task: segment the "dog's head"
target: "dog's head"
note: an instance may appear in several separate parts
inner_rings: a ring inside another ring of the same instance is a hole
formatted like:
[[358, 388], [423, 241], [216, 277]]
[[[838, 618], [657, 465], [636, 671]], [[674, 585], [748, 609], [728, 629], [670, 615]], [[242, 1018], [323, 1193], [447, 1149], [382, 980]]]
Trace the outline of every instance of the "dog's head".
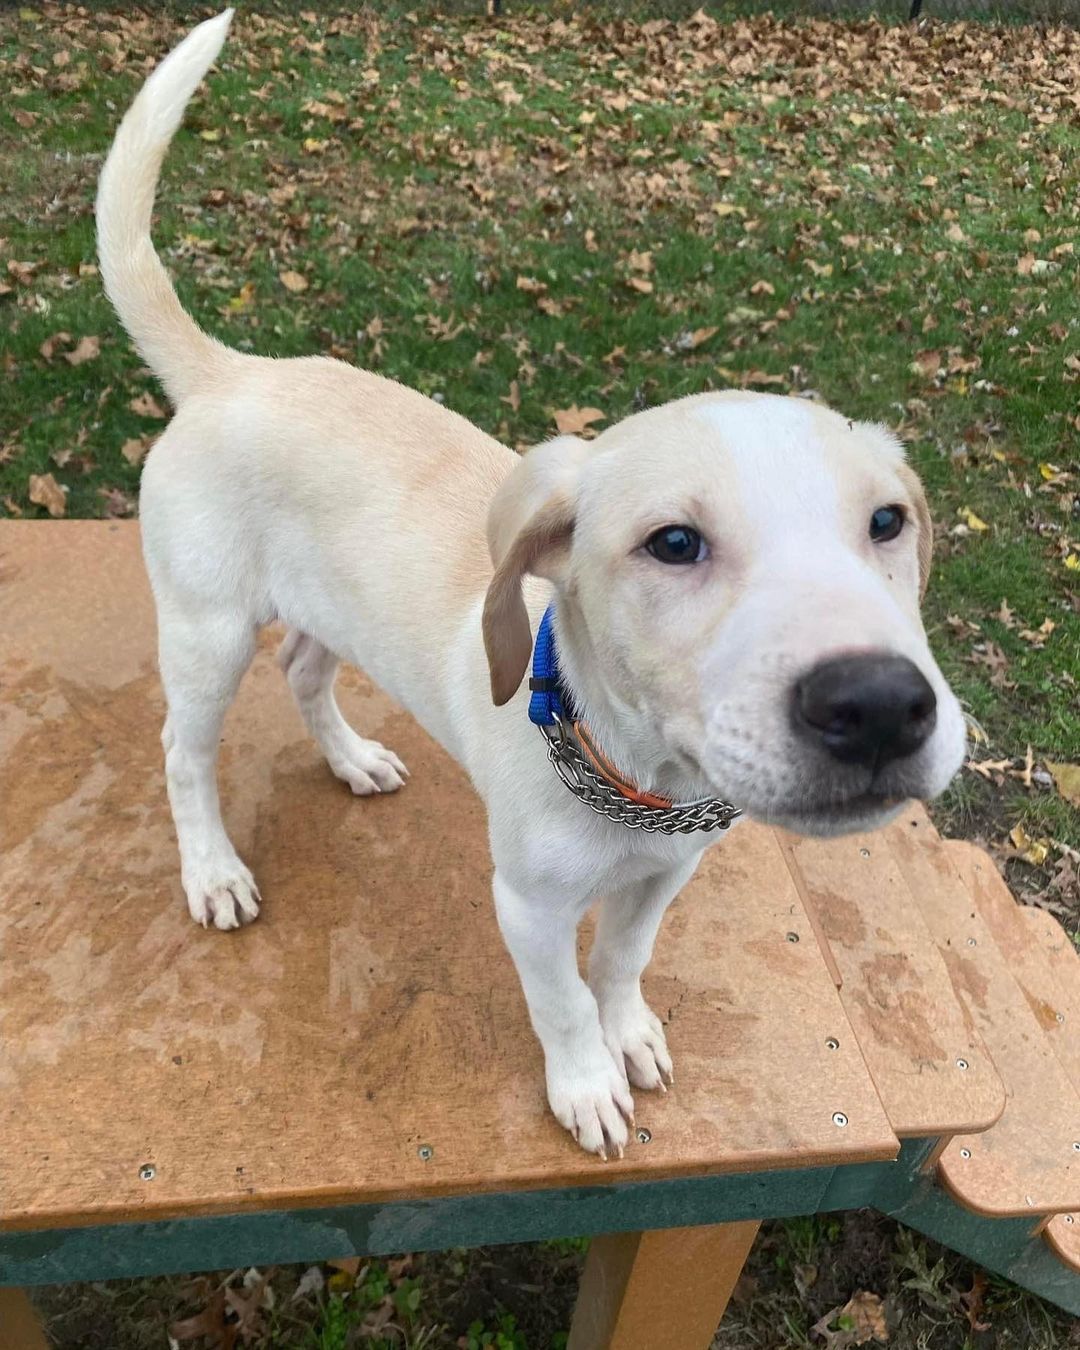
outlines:
[[546, 577], [558, 588], [562, 661], [590, 722], [616, 741], [606, 748], [650, 777], [705, 787], [758, 817], [808, 833], [829, 833], [879, 824], [905, 798], [929, 798], [943, 790], [962, 763], [965, 732], [962, 713], [929, 650], [919, 611], [931, 559], [931, 523], [922, 489], [894, 436], [878, 426], [856, 423], [806, 400], [730, 392], [695, 396], [632, 416], [588, 443], [566, 436], [531, 450], [502, 485], [490, 509], [489, 538], [495, 569], [483, 616], [494, 700], [501, 705], [516, 693], [529, 663], [532, 639], [521, 591], [526, 573]]

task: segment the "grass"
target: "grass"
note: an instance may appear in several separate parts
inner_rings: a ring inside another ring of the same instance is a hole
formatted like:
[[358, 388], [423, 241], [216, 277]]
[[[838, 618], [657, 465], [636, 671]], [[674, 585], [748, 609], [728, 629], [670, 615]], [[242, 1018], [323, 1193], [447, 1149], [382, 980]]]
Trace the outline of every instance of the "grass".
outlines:
[[[600, 408], [606, 421], [680, 394], [733, 385], [818, 395], [849, 413], [898, 426], [929, 489], [938, 537], [926, 622], [944, 668], [989, 739], [936, 811], [943, 827], [990, 842], [1018, 888], [1080, 929], [1080, 811], [1058, 791], [1046, 764], [1080, 761], [1080, 335], [1076, 307], [1080, 214], [1080, 37], [1068, 30], [734, 18], [644, 25], [602, 10], [526, 13], [492, 24], [468, 7], [448, 19], [405, 10], [298, 14], [250, 4], [241, 12], [219, 68], [194, 104], [166, 162], [156, 236], [188, 307], [226, 342], [271, 355], [326, 352], [370, 366], [439, 398], [518, 447], [550, 435], [558, 409]], [[6, 333], [0, 358], [0, 512], [42, 517], [30, 476], [51, 476], [53, 509], [77, 516], [133, 513], [144, 444], [162, 427], [163, 400], [111, 316], [94, 269], [93, 185], [115, 123], [149, 65], [197, 15], [29, 6], [0, 12], [0, 53], [8, 96], [0, 113], [0, 304]], [[809, 1332], [789, 1272], [831, 1241], [818, 1227], [799, 1238], [775, 1226], [767, 1243], [790, 1267], [732, 1317], [741, 1345], [804, 1345]], [[472, 1273], [464, 1283], [487, 1291], [453, 1335], [546, 1346], [527, 1314]], [[319, 1346], [348, 1344], [361, 1300], [351, 1285], [306, 1319]], [[448, 1299], [446, 1264], [423, 1284], [413, 1324], [395, 1307], [396, 1345], [438, 1323]], [[1003, 1294], [1002, 1326], [1031, 1320], [1031, 1346], [1061, 1344], [1052, 1315]], [[965, 1345], [942, 1310], [948, 1331], [925, 1325], [910, 1345]], [[534, 1257], [544, 1272], [577, 1268], [574, 1249]], [[81, 338], [98, 339], [97, 354], [71, 365]], [[873, 1268], [902, 1301], [890, 1259]], [[899, 1241], [892, 1226], [873, 1230], [878, 1247]], [[555, 1309], [541, 1335], [560, 1330]]]

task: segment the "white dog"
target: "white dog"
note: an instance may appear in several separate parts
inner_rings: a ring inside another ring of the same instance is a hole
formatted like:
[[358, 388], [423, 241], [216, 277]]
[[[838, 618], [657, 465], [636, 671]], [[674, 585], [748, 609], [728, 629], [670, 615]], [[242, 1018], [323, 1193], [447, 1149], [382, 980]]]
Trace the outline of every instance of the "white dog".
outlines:
[[[937, 795], [960, 767], [965, 737], [962, 714], [929, 651], [918, 611], [931, 553], [931, 525], [922, 491], [893, 435], [798, 399], [735, 392], [694, 396], [627, 418], [588, 443], [563, 435], [520, 458], [457, 415], [391, 381], [326, 358], [270, 360], [229, 350], [202, 332], [182, 308], [149, 238], [159, 165], [189, 99], [223, 45], [229, 10], [195, 29], [150, 77], [120, 127], [101, 177], [97, 214], [103, 280], [122, 322], [178, 409], [143, 469], [141, 534], [158, 613], [167, 780], [189, 909], [196, 922], [229, 930], [257, 917], [258, 891], [222, 826], [214, 770], [223, 716], [253, 655], [258, 627], [280, 618], [290, 627], [279, 658], [306, 722], [334, 773], [359, 794], [397, 790], [407, 774], [393, 750], [360, 736], [343, 721], [332, 692], [339, 659], [360, 665], [465, 766], [488, 808], [497, 914], [545, 1054], [548, 1097], [555, 1116], [588, 1151], [621, 1153], [633, 1107], [628, 1084], [657, 1089], [673, 1074], [662, 1027], [639, 991], [661, 917], [720, 828], [741, 813], [817, 835], [882, 824], [905, 798]], [[576, 968], [575, 929], [595, 901], [601, 906], [586, 984]], [[540, 619], [551, 608], [537, 653], [532, 706], [524, 683]]]

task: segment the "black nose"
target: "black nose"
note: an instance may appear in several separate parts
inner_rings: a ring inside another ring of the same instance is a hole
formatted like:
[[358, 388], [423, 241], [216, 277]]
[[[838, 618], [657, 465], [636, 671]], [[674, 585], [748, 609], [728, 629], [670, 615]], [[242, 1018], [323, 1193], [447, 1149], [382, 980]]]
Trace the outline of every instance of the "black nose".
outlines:
[[912, 754], [930, 737], [936, 721], [936, 696], [926, 679], [910, 660], [896, 655], [865, 653], [825, 661], [812, 668], [794, 684], [793, 717], [798, 732], [825, 748], [838, 761], [878, 769], [891, 761]]

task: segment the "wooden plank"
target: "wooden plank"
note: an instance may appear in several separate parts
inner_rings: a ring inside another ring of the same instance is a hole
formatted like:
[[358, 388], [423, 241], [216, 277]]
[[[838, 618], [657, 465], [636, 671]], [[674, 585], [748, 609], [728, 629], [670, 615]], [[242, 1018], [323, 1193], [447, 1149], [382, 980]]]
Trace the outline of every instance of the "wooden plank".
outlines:
[[878, 833], [824, 841], [789, 836], [783, 844], [791, 865], [801, 879], [800, 895], [816, 917], [842, 979], [841, 998], [895, 1133], [900, 1137], [929, 1137], [984, 1131], [1002, 1115], [1006, 1092], [967, 1010], [954, 991], [945, 964], [897, 861]]
[[4, 1350], [49, 1350], [49, 1344], [36, 1310], [25, 1291], [15, 1288], [0, 1288], [0, 1347]]
[[638, 1125], [652, 1136], [606, 1167], [580, 1152], [547, 1113], [540, 1051], [493, 917], [484, 815], [462, 772], [392, 703], [355, 673], [342, 679], [342, 707], [354, 723], [396, 748], [414, 772], [402, 793], [360, 802], [330, 776], [292, 707], [267, 634], [224, 730], [220, 776], [226, 823], [261, 883], [265, 904], [259, 922], [238, 934], [207, 933], [192, 925], [182, 899], [158, 741], [163, 710], [154, 665], [154, 622], [134, 524], [5, 522], [0, 528], [0, 594], [6, 628], [0, 668], [2, 780], [19, 785], [0, 819], [0, 910], [6, 986], [0, 1017], [0, 1222], [13, 1229], [567, 1186], [885, 1159], [898, 1149], [772, 832], [741, 826], [715, 850], [669, 915], [645, 986], [680, 1066], [675, 1089], [662, 1098], [637, 1093]]
[[1044, 1214], [1080, 1208], [1080, 1157], [1071, 1148], [1080, 1102], [1047, 1041], [980, 909], [984, 890], [1003, 883], [984, 853], [970, 845], [952, 841], [944, 848], [927, 848], [926, 839], [936, 834], [922, 808], [910, 808], [886, 837], [946, 961], [954, 986], [964, 1000], [1007, 1090], [1007, 1104], [1000, 1120], [986, 1133], [957, 1136], [943, 1151], [937, 1175], [957, 1201], [980, 1215], [996, 1217]]
[[708, 1350], [759, 1229], [758, 1220], [732, 1224], [608, 1235], [594, 1239], [589, 1248], [566, 1350], [694, 1350]]
[[1044, 1231], [1044, 1236], [1051, 1249], [1063, 1263], [1080, 1273], [1080, 1213], [1056, 1214], [1049, 1222]]
[[1041, 973], [1044, 983], [1033, 983], [1033, 992], [1041, 1026], [1075, 1087], [1080, 1088], [1080, 954], [1065, 930], [1053, 915], [1033, 906], [1019, 906], [1016, 912], [1038, 946], [1042, 957], [1036, 973]]
[[[1028, 974], [1020, 981], [1046, 1036], [1075, 1088], [1080, 1089], [1080, 953], [1063, 927], [1052, 914], [1033, 906], [1015, 906], [1014, 914], [1027, 933], [1040, 959], [1027, 962]], [[1080, 1273], [1080, 1212], [1053, 1216], [1044, 1230], [1044, 1237], [1057, 1257]], [[1080, 1153], [1080, 1122], [1078, 1118], [1073, 1146]]]

